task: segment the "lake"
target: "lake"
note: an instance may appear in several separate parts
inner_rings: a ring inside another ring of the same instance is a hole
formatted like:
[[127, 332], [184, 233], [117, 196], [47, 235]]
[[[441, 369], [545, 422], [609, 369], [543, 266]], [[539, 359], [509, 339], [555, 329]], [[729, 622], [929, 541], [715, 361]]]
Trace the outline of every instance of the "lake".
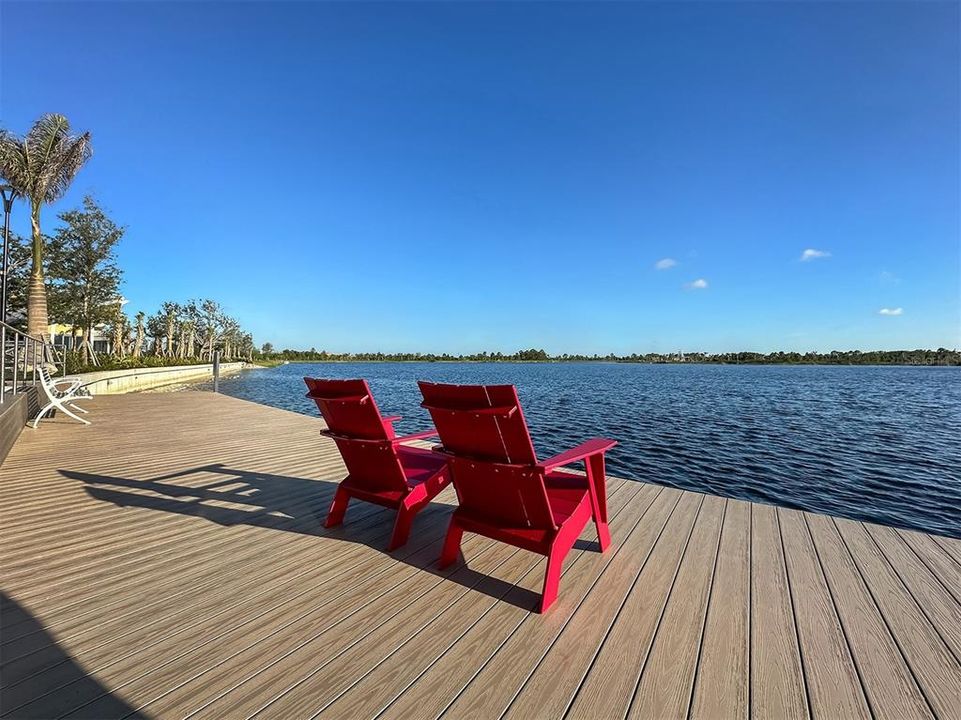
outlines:
[[429, 415], [419, 405], [418, 379], [459, 383], [511, 383], [517, 386], [539, 457], [546, 458], [592, 436], [612, 437], [620, 442], [607, 459], [609, 474], [671, 486], [961, 537], [961, 369], [936, 367], [644, 365], [636, 364], [306, 363], [254, 370], [220, 381], [221, 393], [314, 416], [319, 415], [313, 402], [306, 399], [302, 377], [367, 378], [384, 415], [404, 415], [397, 431], [410, 432], [430, 427]]

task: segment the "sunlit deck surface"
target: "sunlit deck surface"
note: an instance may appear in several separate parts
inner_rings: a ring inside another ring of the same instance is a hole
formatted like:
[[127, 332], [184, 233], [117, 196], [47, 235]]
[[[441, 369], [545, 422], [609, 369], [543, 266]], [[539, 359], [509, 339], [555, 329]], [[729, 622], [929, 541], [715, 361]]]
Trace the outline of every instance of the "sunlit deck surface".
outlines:
[[465, 538], [466, 563], [440, 573], [434, 567], [454, 496], [450, 490], [418, 517], [410, 544], [391, 555], [384, 552], [392, 521], [387, 511], [360, 503], [351, 505], [344, 528], [327, 532], [320, 525], [343, 467], [332, 443], [318, 435], [320, 420], [204, 392], [97, 397], [88, 428], [59, 418], [24, 432], [0, 471], [0, 541], [2, 545], [2, 711], [10, 717], [401, 718], [623, 718], [960, 717], [961, 705], [961, 541], [610, 478], [613, 546], [599, 555], [590, 527], [567, 561], [558, 601], [545, 616], [531, 613], [543, 578], [544, 559], [473, 535]]

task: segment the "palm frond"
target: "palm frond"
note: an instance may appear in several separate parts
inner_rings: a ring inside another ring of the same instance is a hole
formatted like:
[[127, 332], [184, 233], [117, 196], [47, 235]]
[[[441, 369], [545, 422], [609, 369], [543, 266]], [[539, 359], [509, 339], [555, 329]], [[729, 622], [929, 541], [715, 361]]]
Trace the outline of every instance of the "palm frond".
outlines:
[[13, 133], [0, 128], [0, 179], [12, 186], [17, 193], [22, 194], [29, 184], [28, 180], [29, 176], [25, 145], [23, 140]]
[[77, 173], [92, 155], [91, 134], [87, 132], [79, 136], [65, 138], [61, 144], [60, 151], [57, 156], [57, 166], [51, 177], [44, 200], [49, 203], [63, 197]]
[[42, 203], [50, 203], [63, 196], [76, 174], [92, 153], [89, 132], [78, 136], [71, 136], [69, 123], [64, 116], [57, 114], [47, 114], [39, 118], [22, 140], [22, 176], [19, 184], [22, 194]]

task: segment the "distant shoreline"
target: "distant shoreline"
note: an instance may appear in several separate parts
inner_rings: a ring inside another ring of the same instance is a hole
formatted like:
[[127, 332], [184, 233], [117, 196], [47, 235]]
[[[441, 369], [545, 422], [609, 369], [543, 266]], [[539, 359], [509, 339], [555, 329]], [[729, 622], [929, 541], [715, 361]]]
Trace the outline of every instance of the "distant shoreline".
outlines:
[[681, 361], [652, 362], [609, 360], [550, 360], [526, 361], [518, 360], [502, 361], [480, 360], [371, 360], [367, 359], [307, 360], [294, 359], [287, 361], [261, 363], [253, 362], [264, 368], [280, 367], [286, 364], [296, 365], [307, 364], [433, 364], [468, 365], [474, 364], [505, 365], [633, 365], [712, 366], [806, 366], [829, 367], [933, 367], [954, 368], [961, 367], [961, 363], [919, 363], [897, 362], [858, 363], [807, 362], [739, 362]]
[[941, 348], [935, 349], [847, 351], [836, 350], [824, 353], [813, 351], [803, 353], [778, 351], [769, 353], [747, 352], [706, 353], [702, 352], [634, 353], [629, 355], [569, 354], [552, 355], [542, 349], [531, 348], [508, 354], [500, 352], [481, 352], [465, 354], [405, 352], [399, 353], [366, 352], [362, 353], [333, 353], [325, 351], [285, 349], [276, 353], [270, 344], [265, 344], [265, 349], [255, 361], [269, 366], [286, 362], [355, 362], [537, 363], [552, 364], [575, 363], [649, 364], [786, 365], [838, 365], [961, 366], [961, 350]]

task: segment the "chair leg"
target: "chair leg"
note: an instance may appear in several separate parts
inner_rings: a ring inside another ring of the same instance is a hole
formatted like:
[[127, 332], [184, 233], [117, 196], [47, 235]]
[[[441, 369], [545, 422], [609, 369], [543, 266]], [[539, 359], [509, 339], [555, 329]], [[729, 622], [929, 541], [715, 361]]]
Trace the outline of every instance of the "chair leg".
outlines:
[[326, 519], [324, 525], [325, 528], [330, 528], [339, 525], [343, 522], [344, 516], [351, 497], [343, 487], [338, 487], [331, 505]]
[[50, 402], [40, 410], [34, 419], [32, 426], [35, 430], [38, 426], [39, 420], [45, 416], [47, 412], [48, 412], [53, 408], [54, 404], [53, 402]]
[[84, 419], [69, 410], [66, 406], [62, 404], [58, 404], [59, 409], [63, 411], [67, 415], [80, 422], [86, 425], [91, 425], [90, 421]]
[[71, 402], [70, 404], [69, 402], [70, 407], [82, 413], [87, 414], [89, 413], [89, 411]]
[[605, 463], [603, 455], [598, 454], [587, 459], [586, 465], [593, 520], [597, 531], [600, 548], [602, 553], [610, 546], [610, 534], [607, 520]]
[[456, 522], [455, 518], [452, 518], [449, 525], [439, 562], [439, 568], [444, 569], [456, 561], [460, 553], [460, 548], [463, 530]]
[[392, 534], [387, 550], [390, 552], [405, 544], [407, 541], [413, 520], [416, 513], [416, 509], [407, 507], [402, 504], [398, 509]]
[[599, 521], [595, 520], [595, 524], [598, 536], [600, 549], [602, 553], [606, 551], [610, 545], [610, 536], [608, 523], [604, 521]]
[[37, 415], [33, 423], [33, 428], [36, 429], [41, 418], [52, 409], [56, 409], [61, 411], [70, 417], [85, 425], [91, 425], [90, 421], [84, 419], [72, 412], [60, 401], [50, 401]]
[[541, 602], [539, 608], [538, 612], [543, 613], [551, 606], [556, 599], [558, 593], [561, 574], [563, 563], [569, 549], [562, 545], [553, 545], [548, 556]]

